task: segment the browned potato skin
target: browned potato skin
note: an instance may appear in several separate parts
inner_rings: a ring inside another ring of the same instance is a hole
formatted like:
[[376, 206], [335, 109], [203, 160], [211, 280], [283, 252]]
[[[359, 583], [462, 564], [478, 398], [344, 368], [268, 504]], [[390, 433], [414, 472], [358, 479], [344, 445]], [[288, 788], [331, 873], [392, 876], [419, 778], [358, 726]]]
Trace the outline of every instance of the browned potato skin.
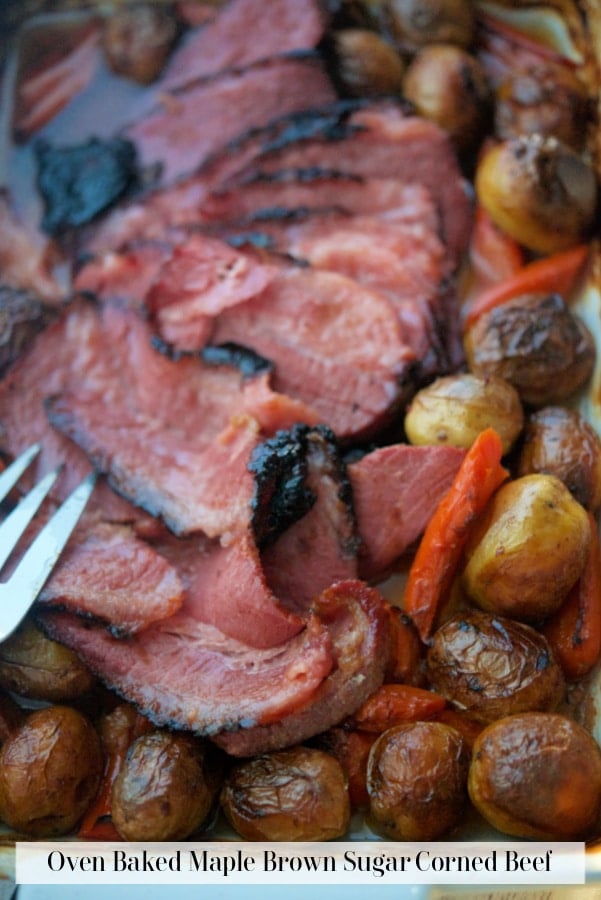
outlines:
[[480, 611], [474, 610], [455, 615], [435, 632], [427, 657], [427, 672], [430, 683], [434, 690], [448, 699], [454, 706], [480, 721], [489, 722], [508, 715], [528, 711], [556, 709], [565, 695], [565, 684], [562, 672], [542, 634], [527, 625]]
[[581, 840], [591, 836], [597, 824], [601, 802], [601, 751], [592, 736], [572, 720], [558, 714], [533, 712], [504, 718], [488, 726], [478, 737], [474, 745], [468, 783], [471, 800], [480, 813], [497, 829], [511, 836], [546, 840]]
[[39, 838], [68, 834], [76, 826], [95, 796], [103, 769], [103, 760], [98, 735], [89, 721], [76, 710], [63, 706], [46, 707], [32, 713], [21, 727], [11, 735], [0, 750], [0, 817], [8, 826], [21, 833]]
[[597, 207], [597, 182], [594, 170], [579, 154], [553, 137], [544, 137], [539, 134], [530, 134], [496, 144], [487, 151], [479, 162], [475, 177], [475, 184], [478, 200], [498, 227], [527, 248], [540, 254], [552, 254], [576, 245], [586, 238], [594, 223]]
[[430, 44], [419, 52], [410, 63], [403, 81], [403, 94], [415, 107], [418, 114], [434, 122], [449, 133], [458, 150], [463, 152], [475, 146], [487, 128], [491, 104], [491, 91], [483, 69], [477, 59], [459, 47], [448, 44]]
[[462, 816], [467, 798], [468, 756], [463, 738], [456, 729], [439, 722], [417, 722], [397, 726], [387, 730], [374, 743], [368, 760], [367, 785], [370, 802], [368, 823], [380, 835], [394, 840], [423, 841], [435, 840], [456, 824]]
[[517, 467], [518, 474], [542, 473], [555, 475], [567, 486], [577, 501], [590, 511], [597, 511], [601, 505], [601, 440], [589, 423], [577, 411], [557, 406], [549, 406], [532, 413], [527, 422]]
[[467, 543], [465, 553], [466, 563], [462, 578], [465, 590], [474, 603], [486, 611], [527, 622], [536, 622], [556, 611], [582, 572], [589, 550], [591, 537], [590, 524], [586, 511], [572, 496], [563, 483], [553, 476], [534, 474], [507, 482], [499, 489], [476, 524]]
[[474, 12], [470, 0], [377, 0], [369, 6], [381, 7], [382, 11], [380, 17], [385, 28], [405, 51], [412, 52], [427, 44], [436, 43], [447, 43], [466, 48], [471, 44], [474, 36], [475, 24]]
[[208, 755], [205, 745], [191, 736], [156, 730], [142, 735], [131, 744], [125, 762], [114, 783], [111, 798], [113, 823], [122, 837], [130, 841], [154, 841], [183, 840], [199, 828], [210, 812], [217, 788], [207, 773]]
[[229, 774], [221, 793], [221, 804], [227, 819], [240, 836], [247, 840], [276, 841], [327, 840], [343, 836], [348, 828], [350, 813], [350, 802], [344, 773], [338, 760], [321, 750], [305, 747], [297, 747], [264, 755], [236, 765]]
[[577, 151], [582, 150], [587, 130], [582, 124], [589, 120], [588, 103], [586, 89], [569, 67], [546, 63], [510, 73], [498, 88], [495, 106], [495, 133], [501, 140], [508, 140], [526, 134], [538, 133], [544, 136], [553, 136]]
[[521, 401], [515, 388], [508, 382], [496, 376], [481, 377], [469, 372], [440, 377], [416, 393], [405, 416], [404, 428], [409, 440], [414, 445], [446, 444], [469, 449], [480, 433], [488, 427], [494, 428], [501, 438], [504, 454], [509, 452], [522, 430], [524, 417]]
[[335, 33], [332, 37], [332, 43], [334, 58], [334, 73], [337, 84], [343, 94], [350, 97], [359, 97], [376, 96], [383, 94], [400, 94], [404, 70], [404, 65], [400, 56], [395, 49], [374, 32], [366, 29], [346, 29]]
[[162, 9], [160, 5], [145, 3], [136, 3], [117, 7], [105, 21], [103, 33], [103, 43], [106, 61], [110, 68], [117, 74], [145, 85], [155, 80], [162, 71], [170, 51], [177, 36], [177, 23], [174, 13], [165, 5]]
[[48, 638], [31, 621], [26, 620], [12, 636], [0, 644], [0, 686], [12, 692], [24, 697], [56, 703], [61, 703], [76, 699], [92, 689], [96, 683], [94, 677], [73, 652], [62, 645]]
[[515, 387], [524, 403], [533, 407], [563, 403], [588, 381], [592, 373], [595, 360], [595, 345], [592, 336], [582, 321], [572, 313], [559, 295], [530, 294], [519, 297], [480, 316], [465, 335], [465, 348], [469, 369], [474, 373], [483, 377], [494, 375], [503, 378]]

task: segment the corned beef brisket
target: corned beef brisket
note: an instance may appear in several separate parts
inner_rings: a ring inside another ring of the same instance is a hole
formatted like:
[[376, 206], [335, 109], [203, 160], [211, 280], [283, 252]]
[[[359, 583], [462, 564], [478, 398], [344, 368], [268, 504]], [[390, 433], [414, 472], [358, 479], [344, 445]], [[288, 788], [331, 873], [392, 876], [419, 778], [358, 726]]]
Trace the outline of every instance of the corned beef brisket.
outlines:
[[58, 235], [75, 271], [71, 295], [63, 299], [45, 239], [29, 241], [7, 204], [0, 206], [0, 280], [17, 313], [25, 297], [31, 313], [25, 341], [17, 332], [0, 381], [0, 449], [12, 457], [36, 440], [43, 446], [31, 479], [64, 461], [66, 467], [32, 533], [91, 467], [102, 473], [88, 508], [38, 602], [36, 613], [47, 633], [74, 649], [102, 681], [160, 725], [206, 734], [232, 755], [246, 756], [302, 741], [350, 717], [383, 681], [389, 660], [389, 608], [375, 585], [417, 541], [464, 457], [458, 449], [398, 444], [405, 404], [421, 384], [462, 364], [454, 279], [471, 227], [471, 202], [448, 136], [395, 99], [339, 101], [318, 49], [327, 22], [318, 0], [273, 0], [265, 28], [266, 4], [257, 0], [230, 0], [178, 45], [161, 79], [139, 93], [137, 106], [121, 106], [110, 139], [127, 138], [139, 169], [138, 187], [80, 229]]

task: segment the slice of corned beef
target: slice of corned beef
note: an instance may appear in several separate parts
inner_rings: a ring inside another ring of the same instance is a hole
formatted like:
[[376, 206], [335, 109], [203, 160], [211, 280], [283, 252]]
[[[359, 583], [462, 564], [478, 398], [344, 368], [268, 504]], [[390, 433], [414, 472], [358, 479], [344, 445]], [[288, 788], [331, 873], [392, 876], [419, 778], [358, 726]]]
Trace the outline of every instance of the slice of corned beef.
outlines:
[[[84, 238], [82, 245], [93, 252], [115, 249], [138, 237], [158, 238], [172, 227], [197, 223], [202, 217], [202, 209], [211, 193], [223, 187], [234, 187], [238, 179], [247, 180], [259, 171], [263, 173], [287, 170], [325, 169], [345, 174], [347, 182], [357, 178], [396, 179], [407, 184], [418, 184], [428, 189], [441, 216], [443, 240], [455, 262], [466, 248], [471, 228], [471, 204], [466, 185], [447, 135], [430, 122], [407, 114], [403, 105], [388, 101], [340, 101], [324, 107], [286, 116], [266, 126], [240, 134], [205, 162], [198, 171], [176, 184], [154, 191], [142, 201], [121, 205]], [[344, 201], [342, 189], [336, 206]]]
[[289, 58], [273, 59], [258, 63], [244, 70], [224, 73], [207, 80], [202, 80], [178, 91], [160, 96], [160, 107], [124, 129], [121, 135], [135, 144], [140, 162], [143, 167], [161, 164], [160, 183], [166, 184], [195, 170], [237, 135], [244, 131], [262, 126], [271, 120], [307, 108], [307, 101], [316, 106], [332, 102], [335, 98], [335, 93], [320, 58]]
[[229, 0], [208, 25], [191, 35], [173, 55], [164, 76], [159, 83], [159, 89], [171, 90], [200, 77], [204, 77], [234, 66], [238, 68], [277, 55], [316, 47], [323, 34], [326, 19], [317, 0], [271, 0], [268, 6], [260, 0]]
[[186, 590], [185, 613], [193, 618], [219, 629], [226, 635], [249, 646], [264, 649], [283, 644], [303, 629], [305, 621], [293, 613], [272, 591], [267, 584], [254, 540], [248, 530], [239, 534], [226, 546], [193, 538], [185, 539], [164, 539], [156, 544], [156, 548], [173, 566], [178, 573]]
[[101, 620], [117, 635], [132, 634], [171, 616], [179, 610], [183, 601], [183, 587], [176, 571], [156, 550], [137, 538], [130, 527], [99, 522], [92, 525], [84, 523], [74, 532], [62, 556], [38, 598], [38, 602], [60, 607]]
[[421, 535], [442, 497], [448, 490], [464, 456], [464, 451], [450, 446], [415, 446], [397, 444], [375, 450], [348, 466], [359, 532], [362, 542], [359, 558], [360, 577], [372, 579], [383, 575]]
[[379, 593], [354, 580], [327, 590], [318, 600], [305, 628], [284, 644], [264, 650], [249, 647], [226, 636], [218, 630], [180, 613], [126, 640], [116, 640], [103, 628], [66, 612], [42, 611], [39, 618], [49, 634], [73, 649], [103, 681], [136, 706], [156, 724], [191, 730], [214, 737], [234, 755], [252, 754], [296, 743], [328, 728], [356, 710], [381, 683], [388, 656], [387, 612]]
[[388, 299], [337, 273], [290, 267], [281, 269], [278, 276], [262, 294], [245, 303], [223, 311], [215, 320], [212, 341], [217, 344], [231, 341], [248, 346], [274, 363], [274, 388], [307, 404], [316, 410], [340, 439], [357, 438], [372, 434], [389, 421], [406, 394], [413, 355], [402, 339], [396, 314]]
[[[322, 591], [336, 582], [355, 578], [357, 574], [357, 552], [358, 542], [350, 486], [340, 454], [332, 433], [324, 425], [314, 429], [298, 428], [293, 430], [304, 442], [305, 470], [302, 487], [312, 498], [310, 508], [262, 551], [261, 560], [266, 580], [275, 594], [284, 600], [286, 606], [304, 614]], [[270, 506], [287, 499], [289, 491], [277, 491]]]
[[102, 300], [117, 300], [134, 307], [141, 307], [162, 266], [171, 256], [172, 246], [165, 242], [138, 242], [122, 253], [108, 252], [86, 261], [73, 278], [73, 289], [75, 293], [91, 294]]
[[236, 731], [223, 731], [213, 738], [221, 747], [234, 756], [248, 756], [270, 751], [301, 742], [314, 735], [324, 731], [358, 709], [359, 705], [379, 687], [382, 682], [389, 654], [388, 614], [379, 592], [358, 581], [345, 581], [328, 588], [314, 601], [316, 613], [328, 628], [332, 640], [336, 666], [314, 694], [309, 704], [278, 717], [267, 718], [253, 727], [243, 727]]
[[262, 651], [228, 637], [214, 627], [180, 613], [126, 640], [114, 638], [102, 627], [65, 612], [43, 611], [39, 617], [43, 626], [52, 637], [72, 648], [103, 681], [157, 724], [211, 735], [224, 729], [238, 728], [277, 718], [307, 705], [334, 665], [331, 635], [315, 615], [300, 633], [283, 644]]
[[157, 274], [146, 298], [146, 305], [151, 315], [157, 317], [161, 338], [181, 349], [199, 349], [210, 340], [214, 317], [226, 309], [259, 295], [277, 277], [277, 267], [251, 258], [229, 247], [225, 242], [198, 235], [194, 235], [182, 244], [175, 246], [168, 262]]

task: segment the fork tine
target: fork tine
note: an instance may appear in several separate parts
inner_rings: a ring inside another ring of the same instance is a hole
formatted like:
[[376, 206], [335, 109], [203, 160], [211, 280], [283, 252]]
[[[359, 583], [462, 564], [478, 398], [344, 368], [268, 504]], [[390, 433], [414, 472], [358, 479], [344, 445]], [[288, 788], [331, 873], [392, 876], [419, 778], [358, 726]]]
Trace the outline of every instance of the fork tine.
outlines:
[[61, 470], [61, 465], [54, 470], [50, 472], [22, 499], [18, 505], [6, 518], [0, 526], [0, 570], [3, 566], [10, 554], [52, 487]]
[[56, 511], [24, 554], [15, 570], [7, 582], [0, 585], [0, 640], [4, 640], [14, 631], [29, 610], [47, 579], [82, 513], [93, 490], [97, 478], [94, 472], [87, 476]]
[[5, 499], [9, 492], [14, 487], [21, 476], [39, 452], [41, 448], [41, 444], [37, 443], [32, 445], [20, 454], [0, 475], [0, 502]]

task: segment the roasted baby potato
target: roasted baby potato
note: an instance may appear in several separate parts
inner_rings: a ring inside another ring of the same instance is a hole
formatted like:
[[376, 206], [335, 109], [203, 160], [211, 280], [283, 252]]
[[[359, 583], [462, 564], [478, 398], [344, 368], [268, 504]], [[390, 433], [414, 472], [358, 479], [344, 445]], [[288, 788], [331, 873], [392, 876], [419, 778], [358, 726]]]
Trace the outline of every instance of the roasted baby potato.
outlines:
[[370, 2], [370, 6], [381, 10], [380, 16], [383, 25], [397, 43], [406, 51], [413, 52], [426, 44], [439, 43], [453, 44], [462, 47], [467, 47], [472, 43], [475, 27], [475, 19], [471, 0], [376, 0], [376, 3]]
[[393, 727], [381, 734], [370, 751], [367, 772], [367, 788], [370, 800], [368, 823], [378, 833], [393, 840], [422, 841], [436, 840], [457, 823], [464, 811], [467, 795], [468, 756], [462, 736], [453, 727], [437, 722], [416, 722]]
[[167, 4], [135, 3], [118, 5], [104, 23], [103, 36], [103, 47], [107, 64], [116, 74], [145, 85], [155, 80], [161, 73], [177, 36], [177, 19]]
[[491, 91], [483, 69], [476, 58], [461, 48], [450, 44], [431, 44], [422, 49], [411, 61], [403, 81], [403, 94], [414, 106], [418, 114], [434, 122], [448, 132], [459, 151], [466, 151], [475, 146], [485, 132], [490, 115], [491, 103]]
[[222, 808], [232, 827], [246, 840], [279, 841], [306, 840], [327, 840], [343, 836], [348, 827], [350, 815], [350, 803], [344, 771], [337, 759], [318, 749], [303, 747], [298, 747], [260, 756], [236, 765], [229, 774], [221, 793]]
[[447, 444], [468, 449], [481, 431], [490, 426], [501, 436], [504, 454], [510, 450], [522, 430], [524, 417], [520, 398], [515, 388], [505, 380], [496, 376], [479, 376], [468, 373], [439, 377], [428, 386], [418, 391], [413, 399], [405, 417], [404, 428], [410, 443], [418, 445]]
[[588, 381], [592, 373], [596, 356], [594, 340], [582, 320], [573, 314], [559, 295], [529, 294], [520, 296], [480, 316], [465, 335], [465, 349], [470, 371], [482, 377], [494, 375], [503, 378], [514, 386], [524, 403], [534, 407], [563, 403]]
[[475, 741], [469, 774], [469, 792], [472, 802], [484, 817], [501, 832], [518, 837], [546, 840], [580, 840], [590, 837], [597, 824], [601, 805], [601, 751], [592, 736], [574, 721], [558, 714], [532, 712], [503, 718], [488, 726]]
[[377, 96], [383, 94], [400, 94], [404, 68], [403, 61], [395, 49], [374, 32], [367, 29], [344, 29], [333, 34], [331, 41], [335, 79], [342, 94], [351, 97]]
[[574, 151], [554, 138], [534, 133], [494, 145], [483, 157], [476, 170], [475, 183], [478, 200], [498, 227], [528, 249], [541, 254], [550, 254], [572, 247], [586, 238], [594, 222], [597, 206], [597, 184], [594, 170]]
[[518, 463], [518, 475], [535, 473], [552, 474], [559, 478], [569, 489], [577, 501], [590, 511], [596, 511], [601, 504], [601, 440], [589, 423], [577, 411], [557, 406], [549, 406], [532, 413], [527, 422]]
[[553, 657], [546, 639], [534, 629], [521, 623], [475, 610], [467, 611], [454, 616], [435, 632], [427, 657], [427, 674], [433, 689], [448, 699], [454, 706], [480, 721], [491, 722], [506, 715], [533, 710], [555, 710], [564, 697], [565, 685], [561, 669]]
[[46, 637], [40, 629], [29, 620], [25, 620], [13, 635], [0, 644], [0, 686], [12, 692], [24, 697], [58, 703], [74, 700], [92, 689], [96, 683], [94, 677], [73, 652], [62, 645]]
[[582, 126], [588, 119], [588, 101], [586, 89], [570, 67], [555, 65], [542, 61], [538, 65], [510, 72], [500, 85], [497, 91], [495, 106], [495, 133], [502, 141], [534, 133], [555, 138], [577, 151], [582, 150], [586, 135], [586, 128]]
[[581, 574], [588, 554], [591, 538], [589, 516], [561, 481], [553, 476], [534, 474], [508, 482], [501, 486], [476, 524], [466, 546], [466, 564], [463, 574], [463, 585], [470, 598], [480, 607], [490, 612], [528, 622], [543, 619], [559, 608], [567, 593]]
[[210, 812], [218, 788], [214, 774], [210, 772], [209, 751], [205, 744], [191, 736], [156, 730], [141, 735], [130, 746], [124, 764], [113, 785], [111, 801], [113, 823], [122, 837], [130, 841], [156, 841], [183, 840], [199, 828]]
[[76, 826], [95, 796], [103, 770], [103, 761], [99, 738], [91, 723], [80, 713], [70, 707], [54, 706], [34, 711], [26, 720], [7, 740], [0, 751], [0, 818], [14, 830], [33, 837], [41, 838], [67, 834]]

